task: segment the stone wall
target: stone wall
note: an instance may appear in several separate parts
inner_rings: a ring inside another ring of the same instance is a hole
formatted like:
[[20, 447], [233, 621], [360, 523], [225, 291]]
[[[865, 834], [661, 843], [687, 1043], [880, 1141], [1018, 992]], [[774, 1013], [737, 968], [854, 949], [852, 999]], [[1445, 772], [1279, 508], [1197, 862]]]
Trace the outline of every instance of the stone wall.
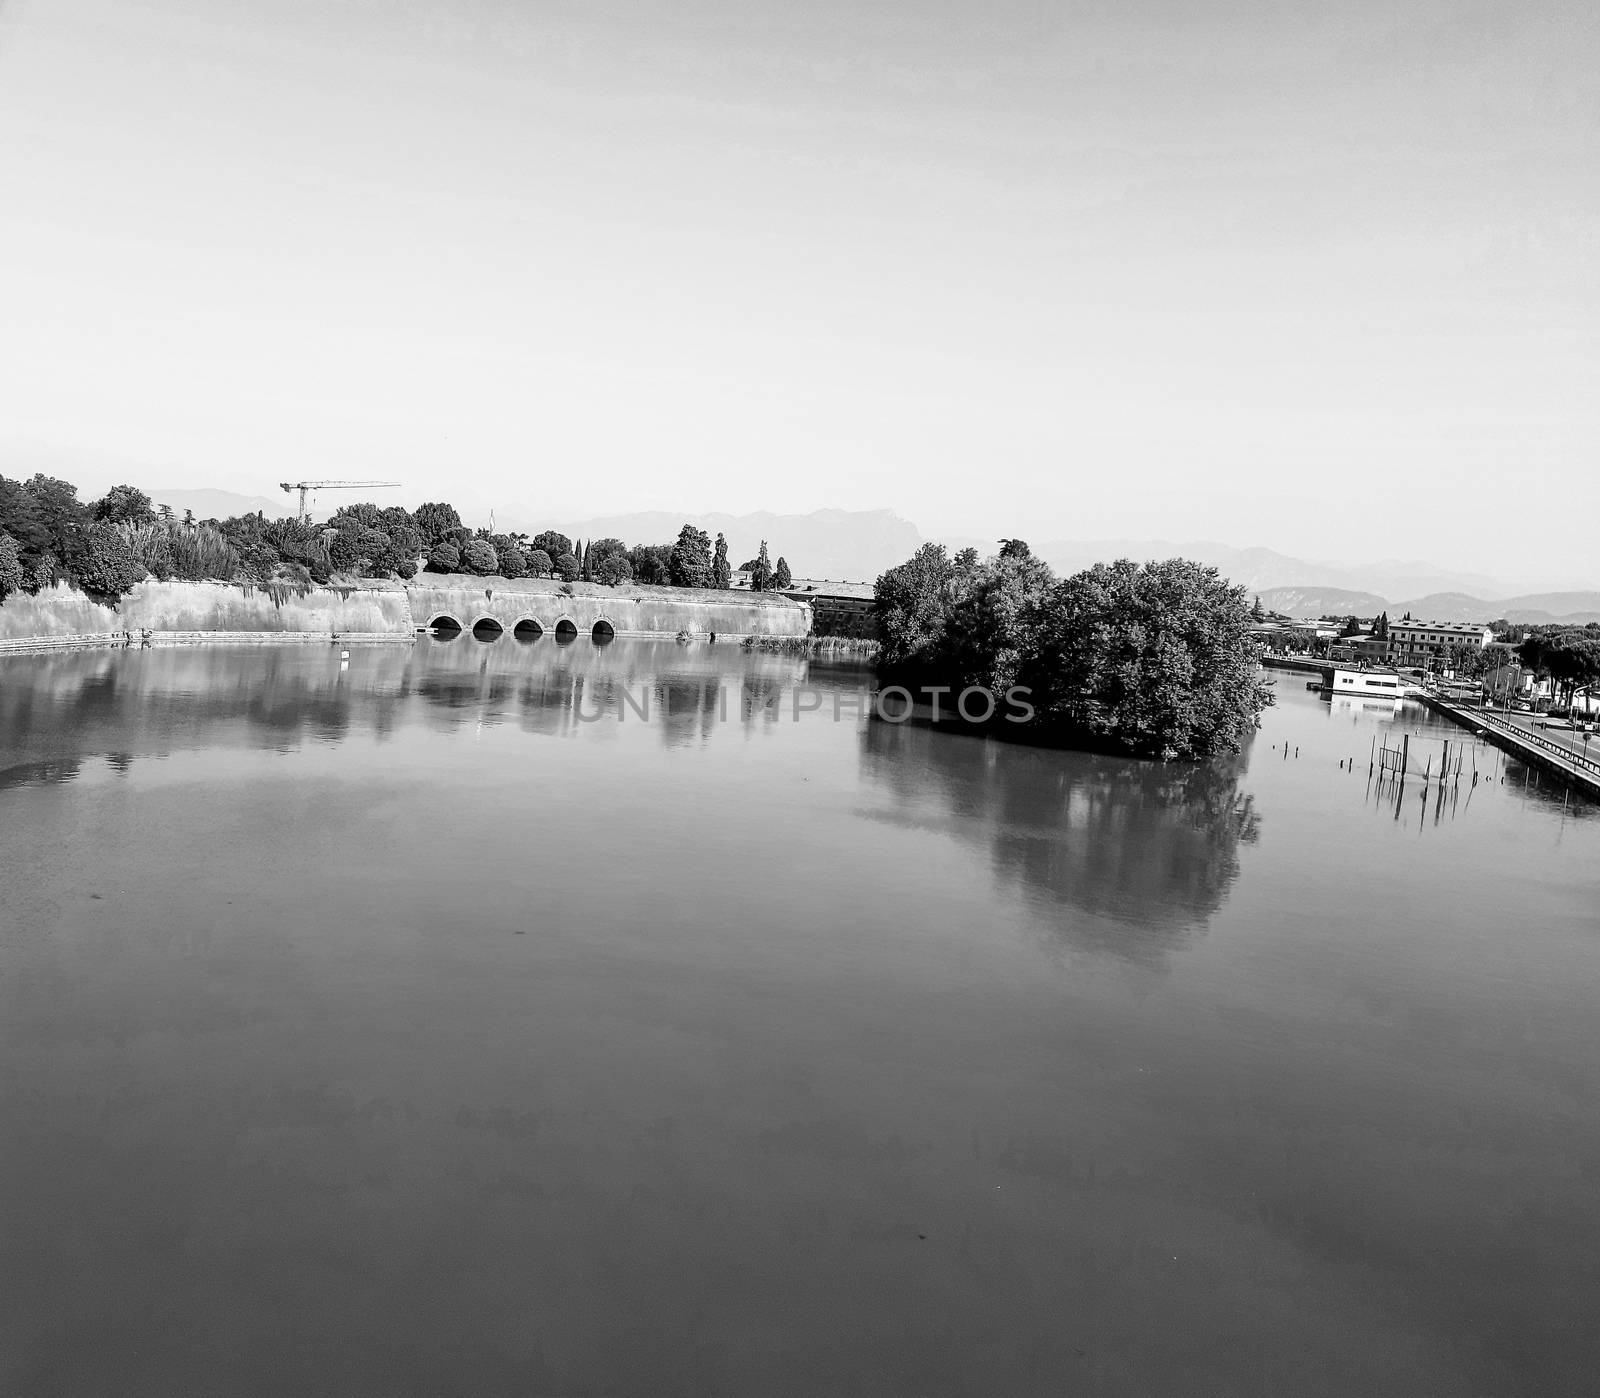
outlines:
[[493, 618], [509, 633], [519, 621], [532, 620], [548, 633], [567, 620], [584, 636], [603, 620], [620, 636], [673, 637], [682, 630], [698, 635], [801, 637], [809, 633], [811, 607], [776, 595], [572, 584], [570, 595], [559, 582], [424, 574], [410, 584], [372, 581], [357, 588], [315, 588], [303, 594], [282, 586], [145, 581], [112, 608], [63, 585], [44, 589], [36, 597], [15, 592], [0, 607], [0, 647], [95, 638], [148, 629], [165, 638], [237, 637], [250, 634], [295, 639], [319, 636], [391, 636], [403, 640], [438, 616], [451, 616], [466, 630], [485, 617]]
[[508, 632], [524, 619], [536, 622], [542, 631], [553, 632], [560, 621], [570, 621], [580, 634], [588, 634], [603, 620], [620, 636], [672, 637], [682, 630], [697, 635], [804, 637], [812, 621], [809, 606], [775, 594], [753, 594], [728, 591], [688, 591], [625, 585], [614, 589], [575, 583], [568, 594], [562, 584], [542, 579], [509, 580], [461, 575], [422, 574], [408, 586], [415, 623], [421, 627], [444, 615], [452, 618], [465, 630], [484, 618], [494, 619]]
[[357, 589], [315, 588], [303, 594], [284, 587], [219, 583], [144, 581], [112, 608], [62, 584], [44, 589], [36, 597], [14, 592], [0, 606], [0, 642], [149, 630], [162, 633], [390, 634], [403, 637], [415, 631], [405, 590], [399, 582], [370, 582]]

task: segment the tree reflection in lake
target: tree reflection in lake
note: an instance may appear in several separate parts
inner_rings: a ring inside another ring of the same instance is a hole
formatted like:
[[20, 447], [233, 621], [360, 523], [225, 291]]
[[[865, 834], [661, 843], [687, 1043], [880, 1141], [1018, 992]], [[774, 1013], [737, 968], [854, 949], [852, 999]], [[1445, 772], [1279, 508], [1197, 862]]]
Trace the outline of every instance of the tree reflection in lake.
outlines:
[[[1251, 796], [1239, 790], [1248, 752], [1202, 764], [1166, 763], [1042, 749], [875, 720], [861, 734], [863, 773], [895, 794], [898, 813], [880, 817], [923, 825], [938, 819], [957, 839], [985, 844], [1001, 885], [1021, 885], [1028, 894], [1065, 914], [1050, 919], [1063, 943], [1072, 949], [1105, 954], [1144, 964], [1158, 964], [1182, 936], [1220, 911], [1239, 872], [1239, 846], [1257, 841], [1260, 822]], [[935, 793], [943, 812], [929, 809], [929, 793]]]

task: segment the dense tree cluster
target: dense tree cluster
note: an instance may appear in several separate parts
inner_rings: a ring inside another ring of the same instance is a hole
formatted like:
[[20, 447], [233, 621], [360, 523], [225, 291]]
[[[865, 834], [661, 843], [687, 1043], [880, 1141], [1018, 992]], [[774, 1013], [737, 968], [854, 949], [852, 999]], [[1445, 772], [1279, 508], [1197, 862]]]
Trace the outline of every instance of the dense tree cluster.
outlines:
[[982, 561], [969, 549], [951, 559], [941, 545], [930, 544], [876, 581], [875, 606], [881, 641], [880, 676], [888, 683], [961, 689], [978, 685], [1000, 695], [1016, 684], [1028, 687], [1038, 722], [1056, 741], [1089, 743], [1138, 754], [1196, 758], [1239, 748], [1272, 694], [1261, 678], [1245, 593], [1222, 579], [1216, 569], [1181, 559], [1139, 564], [1124, 560], [1061, 580], [1019, 540], [1007, 540], [998, 555]]
[[1593, 694], [1600, 681], [1600, 625], [1591, 624], [1582, 628], [1558, 625], [1530, 627], [1516, 649], [1520, 662], [1537, 675], [1549, 679], [1557, 699], [1570, 707], [1578, 692]]
[[[313, 584], [341, 578], [410, 578], [419, 570], [514, 578], [545, 577], [617, 587], [631, 582], [684, 587], [727, 587], [731, 579], [726, 541], [719, 534], [715, 553], [706, 533], [686, 524], [674, 543], [627, 545], [618, 537], [576, 541], [553, 529], [532, 536], [468, 528], [453, 505], [430, 501], [414, 511], [365, 502], [343, 506], [322, 524], [255, 514], [220, 520], [177, 519], [132, 485], [118, 485], [97, 501], [81, 502], [72, 484], [41, 475], [24, 482], [0, 477], [0, 596], [67, 581], [100, 598], [115, 600], [144, 578]], [[787, 586], [788, 566], [781, 558], [773, 577]]]

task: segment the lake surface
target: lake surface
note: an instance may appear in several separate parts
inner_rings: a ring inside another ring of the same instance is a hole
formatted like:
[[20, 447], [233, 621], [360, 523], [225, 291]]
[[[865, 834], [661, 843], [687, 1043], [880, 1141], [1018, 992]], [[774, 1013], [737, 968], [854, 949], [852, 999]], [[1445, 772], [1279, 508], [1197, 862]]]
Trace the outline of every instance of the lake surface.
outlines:
[[1469, 739], [1459, 787], [1381, 791], [1366, 775], [1373, 745], [1409, 731], [1413, 763], [1466, 736], [1420, 711], [1330, 707], [1288, 674], [1247, 753], [1204, 768], [1033, 750], [831, 712], [861, 672], [722, 646], [477, 641], [369, 649], [134, 650], [0, 661], [0, 1393], [63, 1394], [1575, 1395], [1600, 1387], [1600, 817]]

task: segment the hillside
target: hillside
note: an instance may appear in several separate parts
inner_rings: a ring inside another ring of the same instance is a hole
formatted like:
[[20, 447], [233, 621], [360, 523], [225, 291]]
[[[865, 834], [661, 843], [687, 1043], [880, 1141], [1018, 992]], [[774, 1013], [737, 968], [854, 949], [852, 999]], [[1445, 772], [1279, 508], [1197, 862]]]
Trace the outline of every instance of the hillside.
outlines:
[[1264, 608], [1298, 618], [1308, 619], [1328, 615], [1370, 617], [1390, 608], [1385, 598], [1372, 593], [1329, 587], [1311, 587], [1305, 588], [1277, 587], [1265, 589], [1257, 593]]
[[1502, 618], [1511, 622], [1530, 625], [1560, 623], [1579, 625], [1600, 621], [1600, 592], [1552, 592], [1528, 594], [1491, 600], [1460, 593], [1436, 593], [1390, 606], [1391, 615], [1410, 613], [1417, 618], [1445, 621], [1490, 621]]
[[[169, 505], [180, 518], [186, 510], [192, 511], [196, 519], [222, 519], [261, 511], [270, 518], [293, 514], [298, 504], [298, 494], [281, 493], [273, 497], [253, 496], [217, 489], [199, 488], [195, 489], [152, 489], [148, 492], [155, 505]], [[338, 505], [334, 503], [321, 513], [331, 513]], [[330, 498], [336, 497], [337, 492], [330, 492]]]

